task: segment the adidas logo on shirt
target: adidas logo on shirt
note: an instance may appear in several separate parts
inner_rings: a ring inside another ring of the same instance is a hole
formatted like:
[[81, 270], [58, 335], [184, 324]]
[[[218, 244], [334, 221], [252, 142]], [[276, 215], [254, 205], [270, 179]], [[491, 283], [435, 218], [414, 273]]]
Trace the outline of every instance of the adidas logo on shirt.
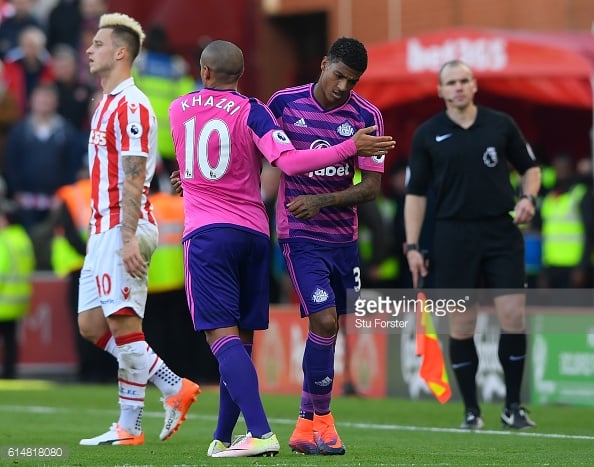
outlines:
[[333, 381], [330, 377], [326, 376], [323, 380], [319, 381], [315, 381], [314, 383], [318, 386], [322, 387], [326, 387], [330, 385]]
[[304, 119], [305, 118], [300, 118], [299, 120], [294, 123], [294, 126], [307, 128], [307, 125]]

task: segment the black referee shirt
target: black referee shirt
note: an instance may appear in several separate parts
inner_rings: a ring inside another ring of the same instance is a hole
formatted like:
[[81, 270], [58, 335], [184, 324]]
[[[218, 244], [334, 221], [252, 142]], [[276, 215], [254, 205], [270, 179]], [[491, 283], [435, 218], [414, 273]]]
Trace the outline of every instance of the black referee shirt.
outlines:
[[512, 118], [507, 114], [479, 106], [476, 120], [470, 128], [464, 129], [448, 118], [445, 110], [431, 118], [418, 127], [413, 137], [409, 163], [410, 175], [406, 193], [425, 196], [430, 186], [434, 187], [436, 195], [436, 218], [467, 220], [492, 218], [506, 214], [515, 207], [515, 196], [510, 181], [508, 162], [521, 174], [536, 164], [532, 151]]

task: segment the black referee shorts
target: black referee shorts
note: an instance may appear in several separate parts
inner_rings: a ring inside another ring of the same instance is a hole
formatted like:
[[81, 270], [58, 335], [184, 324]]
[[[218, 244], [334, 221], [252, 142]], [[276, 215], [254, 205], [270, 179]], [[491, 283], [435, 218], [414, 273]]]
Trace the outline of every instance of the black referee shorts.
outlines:
[[476, 288], [517, 289], [525, 287], [524, 240], [521, 232], [508, 215], [496, 218], [477, 220], [437, 220], [435, 226], [433, 264], [429, 266], [434, 270], [436, 288], [451, 289]]

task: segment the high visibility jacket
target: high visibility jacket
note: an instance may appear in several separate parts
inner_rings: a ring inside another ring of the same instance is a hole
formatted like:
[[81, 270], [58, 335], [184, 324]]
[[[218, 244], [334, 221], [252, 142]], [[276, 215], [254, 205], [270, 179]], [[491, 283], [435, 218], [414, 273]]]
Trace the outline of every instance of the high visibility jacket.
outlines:
[[[373, 258], [374, 252], [374, 247], [370, 229], [359, 223], [358, 242], [360, 258], [364, 261], [369, 261]], [[378, 279], [383, 281], [394, 280], [400, 275], [400, 262], [396, 256], [390, 256], [383, 259], [378, 266]], [[381, 197], [376, 200], [383, 215], [391, 209], [390, 204]], [[356, 169], [353, 182], [355, 185], [361, 182], [361, 171]], [[393, 218], [394, 213], [390, 212], [388, 215]]]
[[584, 226], [580, 211], [580, 204], [586, 192], [586, 188], [582, 185], [576, 185], [567, 192], [560, 194], [552, 192], [546, 195], [541, 206], [542, 228], [542, 244], [543, 266], [571, 267], [579, 265], [584, 251]]
[[[88, 237], [89, 222], [91, 213], [90, 203], [91, 199], [91, 184], [90, 179], [85, 179], [77, 181], [73, 184], [61, 187], [55, 194], [66, 206], [75, 226], [84, 241], [86, 241]], [[64, 277], [74, 271], [78, 270], [82, 267], [84, 260], [84, 256], [79, 253], [68, 241], [64, 236], [62, 229], [57, 228], [54, 233], [51, 252], [51, 263], [55, 274], [59, 277]]]
[[33, 246], [30, 238], [23, 227], [19, 225], [11, 225], [0, 230], [0, 321], [14, 321], [26, 314], [29, 310], [32, 293], [32, 278], [35, 267], [35, 259]]
[[159, 192], [149, 196], [159, 228], [159, 243], [152, 256], [148, 274], [148, 289], [149, 293], [170, 291], [184, 288], [184, 271], [182, 238], [184, 225], [184, 215], [183, 200], [180, 196], [167, 193]]
[[135, 83], [150, 99], [158, 123], [157, 144], [160, 156], [167, 159], [175, 159], [175, 154], [169, 120], [169, 107], [172, 101], [178, 97], [196, 89], [194, 78], [187, 73], [187, 65], [181, 57], [152, 51], [145, 51], [137, 58], [133, 72]]
[[[400, 264], [399, 259], [395, 256], [387, 256], [379, 263], [377, 271], [378, 279], [383, 281], [396, 280], [400, 274]], [[358, 244], [360, 257], [363, 261], [367, 262], [371, 261], [374, 255], [374, 247], [371, 232], [366, 226], [360, 224], [359, 229]]]

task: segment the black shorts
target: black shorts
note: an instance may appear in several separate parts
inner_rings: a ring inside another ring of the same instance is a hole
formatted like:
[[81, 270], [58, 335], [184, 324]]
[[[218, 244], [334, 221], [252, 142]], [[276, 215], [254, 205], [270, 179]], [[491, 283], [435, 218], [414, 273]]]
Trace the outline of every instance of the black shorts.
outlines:
[[482, 288], [511, 289], [525, 288], [524, 242], [522, 234], [509, 215], [493, 219], [468, 221], [450, 220], [436, 220], [435, 229], [433, 263], [430, 267], [434, 268], [436, 288], [450, 289]]

